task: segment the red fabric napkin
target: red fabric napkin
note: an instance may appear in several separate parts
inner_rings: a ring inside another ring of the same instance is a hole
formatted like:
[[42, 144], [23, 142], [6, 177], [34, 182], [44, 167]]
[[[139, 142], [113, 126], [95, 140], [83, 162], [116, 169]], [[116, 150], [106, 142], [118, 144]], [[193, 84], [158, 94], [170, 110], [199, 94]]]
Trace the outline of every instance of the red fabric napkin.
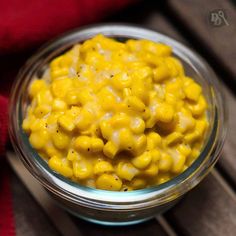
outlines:
[[[113, 12], [121, 9], [135, 0], [33, 0], [1, 0], [0, 3], [0, 62], [1, 66], [0, 75], [0, 156], [4, 156], [4, 149], [7, 139], [8, 101], [8, 97], [9, 89], [18, 69], [17, 66], [20, 65], [26, 51], [35, 47], [67, 30], [86, 24], [94, 22]], [[7, 236], [15, 235], [13, 213], [12, 215], [11, 196], [9, 186], [9, 181], [6, 173], [0, 176], [0, 207], [1, 211], [0, 218], [0, 235]], [[4, 164], [2, 159], [0, 165]]]

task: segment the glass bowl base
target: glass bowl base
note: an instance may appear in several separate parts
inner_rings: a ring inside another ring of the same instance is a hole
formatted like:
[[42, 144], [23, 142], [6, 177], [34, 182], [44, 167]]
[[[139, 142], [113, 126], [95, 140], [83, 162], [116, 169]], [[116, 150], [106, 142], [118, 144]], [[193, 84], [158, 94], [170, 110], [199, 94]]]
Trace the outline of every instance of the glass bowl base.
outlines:
[[89, 222], [105, 226], [126, 226], [133, 225], [145, 222], [153, 218], [154, 217], [150, 217], [138, 220], [130, 221], [118, 222], [106, 221], [102, 221], [89, 218], [81, 216], [77, 214], [76, 215], [77, 217]]

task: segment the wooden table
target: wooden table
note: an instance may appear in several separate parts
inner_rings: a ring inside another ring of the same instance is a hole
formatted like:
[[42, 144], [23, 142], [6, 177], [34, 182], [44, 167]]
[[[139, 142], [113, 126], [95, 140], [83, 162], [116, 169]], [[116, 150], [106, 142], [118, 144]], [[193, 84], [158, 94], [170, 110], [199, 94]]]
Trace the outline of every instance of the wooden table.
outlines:
[[[165, 1], [142, 1], [122, 12], [120, 12], [103, 22], [122, 22], [135, 23], [155, 30], [163, 33], [183, 42], [203, 56], [213, 68], [222, 82], [222, 87], [225, 93], [225, 105], [229, 107], [228, 134], [227, 139], [222, 154], [218, 163], [212, 172], [196, 188], [186, 195], [186, 197], [173, 208], [161, 216], [139, 225], [123, 227], [105, 227], [88, 223], [70, 216], [78, 229], [78, 235], [105, 236], [114, 235], [118, 236], [125, 235], [129, 236], [154, 235], [162, 236], [167, 235], [216, 236], [236, 236], [236, 127], [234, 120], [236, 116], [236, 100], [235, 96], [236, 88], [236, 51], [235, 47], [236, 39], [236, 15], [235, 6], [230, 0], [171, 0]], [[52, 223], [48, 217], [13, 171], [11, 177], [11, 184], [13, 192], [13, 199], [16, 227], [16, 232], [18, 236], [51, 236], [60, 235], [57, 227]], [[225, 19], [221, 18], [221, 22], [217, 22], [215, 18], [219, 12], [219, 9], [223, 11]]]

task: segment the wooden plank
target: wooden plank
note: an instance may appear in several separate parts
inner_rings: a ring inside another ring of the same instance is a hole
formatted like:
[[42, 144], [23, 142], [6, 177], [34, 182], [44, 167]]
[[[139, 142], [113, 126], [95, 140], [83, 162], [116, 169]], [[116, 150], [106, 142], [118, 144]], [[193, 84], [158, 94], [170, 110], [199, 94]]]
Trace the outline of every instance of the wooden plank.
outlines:
[[182, 200], [176, 207], [165, 214], [165, 215], [169, 221], [174, 223], [179, 226], [179, 231], [182, 231], [181, 235], [186, 235], [197, 236], [201, 235], [214, 236], [220, 235], [219, 236], [225, 235], [230, 236], [234, 236], [236, 231], [236, 198], [234, 192], [232, 198], [232, 192], [230, 195], [224, 187], [224, 179], [222, 184], [215, 176], [211, 174], [196, 188], [185, 197]]
[[11, 179], [11, 183], [13, 196], [13, 202], [14, 214], [16, 229], [16, 235], [19, 236], [58, 236], [60, 235], [56, 229], [53, 225], [49, 220], [46, 214], [42, 211], [41, 207], [37, 204], [25, 187], [22, 183], [16, 176], [12, 171]]
[[[174, 23], [180, 27], [184, 26], [183, 30], [187, 31], [185, 36], [194, 40], [201, 52], [210, 54], [211, 60], [216, 62], [216, 66], [220, 65], [222, 70], [230, 72], [230, 77], [223, 78], [230, 84], [232, 84], [232, 79], [236, 85], [236, 69], [235, 65], [236, 57], [236, 51], [234, 47], [236, 40], [236, 14], [235, 7], [231, 1], [227, 0], [224, 1], [220, 0], [209, 0], [205, 1], [191, 0], [193, 1], [185, 0], [178, 1], [174, 0], [169, 0], [167, 11], [169, 17], [173, 17]], [[215, 25], [221, 23], [221, 25], [217, 26]]]
[[153, 219], [143, 223], [135, 225], [127, 226], [119, 226], [117, 227], [105, 226], [94, 224], [78, 219], [74, 218], [75, 222], [79, 225], [82, 233], [87, 236], [146, 236], [151, 235], [166, 236], [168, 235], [158, 223], [157, 221]]
[[47, 215], [49, 220], [56, 228], [61, 235], [66, 236], [82, 236], [78, 228], [69, 217], [67, 213], [58, 206], [48, 193], [32, 175], [28, 171], [14, 153], [8, 151], [6, 155], [7, 159], [11, 166], [14, 171], [18, 176], [27, 189], [32, 195], [34, 199], [42, 208]]
[[222, 154], [219, 160], [219, 164], [222, 169], [223, 170], [225, 175], [229, 176], [232, 182], [235, 188], [236, 184], [236, 128], [235, 124], [236, 112], [236, 99], [234, 95], [225, 87], [224, 86], [225, 99], [228, 110], [228, 118], [227, 127], [228, 127], [226, 139]]

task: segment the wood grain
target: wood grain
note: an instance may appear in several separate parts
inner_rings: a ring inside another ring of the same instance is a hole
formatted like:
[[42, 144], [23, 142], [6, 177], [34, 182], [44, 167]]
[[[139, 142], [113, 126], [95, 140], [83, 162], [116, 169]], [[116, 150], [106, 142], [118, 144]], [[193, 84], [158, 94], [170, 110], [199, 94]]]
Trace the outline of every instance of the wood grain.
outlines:
[[11, 185], [13, 196], [13, 203], [14, 213], [16, 228], [16, 235], [19, 236], [58, 236], [60, 235], [41, 208], [32, 197], [25, 187], [12, 171], [11, 180]]
[[189, 235], [194, 236], [205, 235], [210, 236], [225, 235], [230, 236], [234, 236], [236, 231], [236, 198], [231, 196], [224, 188], [224, 186], [219, 182], [215, 176], [211, 174], [196, 188], [185, 197], [182, 200], [177, 206], [165, 214], [168, 220], [178, 226], [182, 236]]
[[83, 235], [88, 236], [146, 236], [150, 235], [157, 236], [166, 236], [168, 235], [158, 223], [157, 221], [153, 219], [143, 223], [135, 225], [129, 226], [117, 226], [119, 227], [103, 226], [94, 224], [78, 219], [74, 218], [75, 221], [78, 225]]
[[219, 160], [219, 164], [224, 171], [225, 175], [230, 177], [230, 178], [235, 189], [236, 183], [236, 127], [235, 123], [236, 113], [236, 99], [234, 95], [225, 87], [223, 89], [225, 96], [225, 104], [227, 107], [228, 113], [227, 130], [227, 134], [225, 143], [222, 154]]
[[[236, 82], [236, 69], [235, 65], [236, 57], [236, 52], [234, 47], [236, 40], [236, 14], [235, 7], [231, 1], [227, 0], [209, 0], [205, 1], [193, 0], [192, 1], [186, 0], [182, 0], [178, 1], [174, 0], [169, 0], [168, 5], [170, 6], [169, 11], [171, 14], [176, 15], [181, 22], [178, 23], [182, 24], [189, 31], [185, 36], [191, 35], [191, 39], [199, 43], [199, 50], [204, 51], [211, 54], [213, 58], [217, 63], [219, 65], [230, 73], [233, 76], [230, 78], [224, 78], [229, 80], [234, 79], [234, 82]], [[211, 13], [212, 11], [217, 12], [217, 10], [222, 10], [228, 24], [217, 27], [210, 21]]]

